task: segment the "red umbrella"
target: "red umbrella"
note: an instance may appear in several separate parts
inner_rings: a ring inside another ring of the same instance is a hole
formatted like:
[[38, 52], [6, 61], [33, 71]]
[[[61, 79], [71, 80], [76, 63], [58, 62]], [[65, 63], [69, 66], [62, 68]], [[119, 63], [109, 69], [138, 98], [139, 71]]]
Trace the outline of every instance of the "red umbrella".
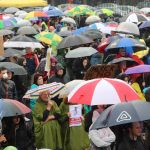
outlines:
[[31, 112], [31, 110], [26, 106], [20, 102], [16, 100], [6, 99], [0, 99], [0, 118], [6, 117], [10, 117], [13, 116], [26, 114]]
[[129, 101], [140, 99], [138, 95], [130, 85], [123, 81], [118, 79], [102, 78], [98, 79], [96, 79], [87, 81], [82, 83], [79, 85], [69, 94], [68, 99], [69, 103], [76, 103], [81, 104], [94, 105], [115, 104], [124, 102]]

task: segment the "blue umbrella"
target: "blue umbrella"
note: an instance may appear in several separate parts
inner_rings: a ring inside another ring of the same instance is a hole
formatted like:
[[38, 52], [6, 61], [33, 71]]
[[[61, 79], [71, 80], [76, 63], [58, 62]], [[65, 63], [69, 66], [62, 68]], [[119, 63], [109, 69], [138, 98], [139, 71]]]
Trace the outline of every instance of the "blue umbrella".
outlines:
[[64, 14], [61, 10], [56, 7], [52, 6], [49, 6], [49, 7], [46, 12], [47, 12], [48, 16], [51, 17], [64, 16]]
[[150, 21], [146, 21], [144, 22], [140, 25], [139, 29], [150, 28]]
[[80, 35], [82, 33], [87, 31], [91, 29], [89, 26], [85, 26], [87, 27], [82, 27], [78, 29], [76, 29], [73, 33], [73, 35]]
[[118, 39], [112, 42], [107, 46], [105, 50], [107, 51], [110, 50], [122, 48], [125, 48], [126, 52], [129, 53], [133, 53], [133, 48], [137, 48], [146, 49], [146, 45], [139, 41], [139, 40], [131, 38], [120, 38], [122, 39]]

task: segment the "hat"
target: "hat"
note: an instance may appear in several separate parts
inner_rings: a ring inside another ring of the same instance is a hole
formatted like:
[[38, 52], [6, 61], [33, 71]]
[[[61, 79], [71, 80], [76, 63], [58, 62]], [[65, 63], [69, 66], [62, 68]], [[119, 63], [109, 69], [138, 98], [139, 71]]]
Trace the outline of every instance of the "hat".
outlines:
[[13, 146], [8, 146], [3, 150], [17, 150], [17, 148]]
[[56, 65], [56, 69], [57, 71], [62, 69], [63, 71], [64, 67], [59, 63]]

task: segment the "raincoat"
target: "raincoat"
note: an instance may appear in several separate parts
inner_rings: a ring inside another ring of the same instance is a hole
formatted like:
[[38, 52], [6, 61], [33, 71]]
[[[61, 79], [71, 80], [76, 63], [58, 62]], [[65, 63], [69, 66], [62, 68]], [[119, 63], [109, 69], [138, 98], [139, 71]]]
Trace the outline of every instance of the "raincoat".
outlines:
[[[35, 142], [36, 146], [38, 149], [45, 148], [54, 150], [56, 149], [60, 149], [62, 148], [61, 135], [61, 128], [57, 120], [52, 120], [45, 123], [43, 121], [43, 113], [46, 109], [46, 104], [40, 99], [38, 99], [36, 104], [33, 110], [34, 129], [35, 137]], [[49, 115], [60, 114], [60, 111], [56, 103], [54, 101], [53, 103], [53, 108], [50, 110]]]
[[71, 127], [69, 127], [69, 118], [67, 114], [69, 111], [69, 105], [64, 103], [63, 101], [60, 106], [60, 108], [62, 116], [60, 122], [61, 120], [62, 128], [63, 145], [63, 149], [66, 150], [83, 150], [89, 147], [90, 143], [89, 142], [88, 135], [85, 131], [84, 128], [84, 124], [83, 122], [81, 126]]

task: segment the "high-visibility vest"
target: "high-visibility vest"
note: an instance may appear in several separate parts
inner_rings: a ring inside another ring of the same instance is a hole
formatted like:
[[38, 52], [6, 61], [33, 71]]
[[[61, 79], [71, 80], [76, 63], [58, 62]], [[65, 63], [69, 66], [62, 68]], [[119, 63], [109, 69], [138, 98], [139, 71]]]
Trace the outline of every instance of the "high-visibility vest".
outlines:
[[[43, 31], [44, 31], [48, 31], [48, 27], [45, 22], [42, 22], [41, 25]], [[44, 27], [44, 30], [43, 29]]]

